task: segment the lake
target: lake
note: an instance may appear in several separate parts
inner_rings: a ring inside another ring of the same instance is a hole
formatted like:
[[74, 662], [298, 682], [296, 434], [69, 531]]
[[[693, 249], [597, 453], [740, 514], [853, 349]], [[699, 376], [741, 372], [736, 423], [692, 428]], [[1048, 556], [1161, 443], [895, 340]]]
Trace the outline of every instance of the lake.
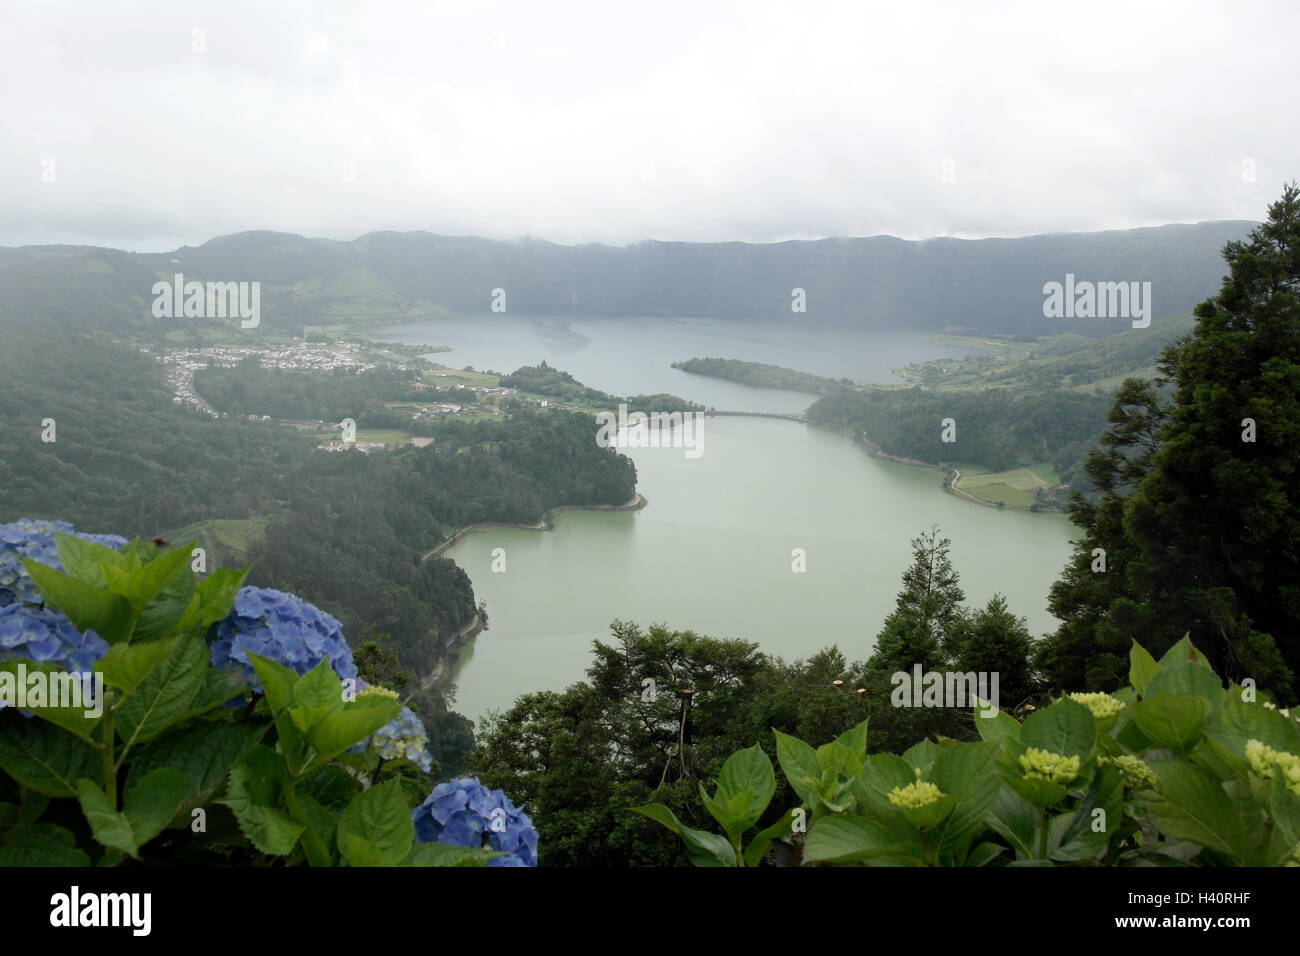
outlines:
[[[445, 552], [470, 574], [478, 598], [487, 602], [490, 627], [463, 651], [457, 671], [455, 709], [472, 717], [509, 706], [521, 692], [561, 688], [584, 678], [593, 640], [610, 640], [609, 623], [619, 619], [754, 641], [765, 651], [792, 660], [836, 643], [851, 661], [867, 658], [911, 559], [910, 540], [934, 522], [952, 542], [952, 558], [970, 607], [1001, 591], [1037, 637], [1056, 626], [1046, 607], [1048, 590], [1069, 556], [1073, 525], [1062, 515], [996, 511], [943, 494], [939, 470], [906, 466], [873, 457], [845, 435], [795, 422], [761, 418], [711, 417], [703, 425], [701, 456], [689, 459], [682, 448], [627, 448], [649, 506], [635, 512], [560, 512], [550, 532], [497, 528], [468, 535]], [[889, 366], [961, 353], [916, 335], [823, 333], [767, 327], [730, 333], [728, 324], [664, 320], [527, 320], [497, 316], [488, 321], [455, 319], [382, 330], [382, 339], [452, 345], [456, 351], [429, 356], [445, 364], [508, 371], [544, 360], [589, 385], [616, 393], [671, 392], [724, 409], [799, 412], [813, 400], [809, 395], [753, 389], [668, 369], [669, 361], [704, 355], [764, 361], [821, 374], [887, 382]], [[806, 572], [791, 570], [795, 547], [806, 553]], [[505, 572], [493, 572], [493, 550], [504, 550]]]

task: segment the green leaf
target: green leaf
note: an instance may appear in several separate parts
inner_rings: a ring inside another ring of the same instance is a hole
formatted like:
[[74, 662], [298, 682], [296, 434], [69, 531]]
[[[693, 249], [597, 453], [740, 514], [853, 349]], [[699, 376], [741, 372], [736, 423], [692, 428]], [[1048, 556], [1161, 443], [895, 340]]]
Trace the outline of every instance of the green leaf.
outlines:
[[658, 804], [628, 808], [658, 822], [680, 836], [685, 843], [688, 857], [693, 865], [702, 867], [737, 866], [737, 859], [733, 848], [723, 836], [705, 831], [693, 829], [682, 824], [668, 807]]
[[55, 543], [60, 563], [67, 574], [96, 588], [104, 588], [106, 583], [101, 564], [106, 563], [112, 566], [119, 566], [120, 558], [116, 549], [104, 544], [87, 540], [71, 534], [60, 532], [55, 535]]
[[1026, 748], [1031, 747], [1066, 756], [1079, 756], [1082, 763], [1086, 762], [1096, 744], [1096, 724], [1091, 712], [1084, 706], [1068, 698], [1063, 698], [1055, 703], [1030, 715], [1023, 724], [1019, 739]]
[[[187, 572], [190, 558], [190, 547], [163, 552], [138, 569], [128, 570], [110, 565], [103, 566], [106, 583], [109, 590], [128, 599], [136, 612], [140, 612], [163, 593], [178, 577]], [[176, 612], [176, 617], [180, 616], [193, 593], [192, 574], [189, 592]]]
[[1212, 748], [1231, 764], [1243, 777], [1248, 773], [1249, 765], [1245, 757], [1245, 747], [1248, 740], [1255, 739], [1274, 749], [1300, 754], [1300, 733], [1294, 721], [1255, 702], [1245, 702], [1240, 699], [1240, 691], [1235, 689], [1225, 695], [1222, 704], [1203, 728]]
[[1300, 796], [1291, 792], [1284, 776], [1281, 772], [1275, 771], [1269, 798], [1269, 813], [1288, 846], [1293, 849], [1300, 848]]
[[1190, 640], [1187, 634], [1171, 647], [1162, 657], [1159, 662], [1162, 670], [1191, 663], [1198, 662], [1209, 667], [1206, 659], [1194, 646]]
[[1020, 858], [1027, 859], [1035, 856], [1036, 814], [1032, 805], [1010, 788], [1004, 787], [999, 790], [986, 817], [986, 822], [1000, 835], [1007, 840]]
[[367, 695], [345, 704], [343, 709], [327, 716], [312, 726], [306, 733], [307, 741], [318, 753], [308, 769], [314, 769], [327, 762], [352, 746], [366, 739], [376, 731], [398, 715], [402, 706], [399, 700], [384, 697]]
[[766, 809], [775, 792], [775, 777], [772, 763], [760, 746], [754, 746], [734, 753], [724, 764], [719, 775], [716, 797], [730, 804], [740, 798], [740, 814], [731, 821], [731, 826], [724, 827], [731, 835], [734, 828], [736, 837], [756, 824]]
[[134, 642], [155, 640], [165, 634], [176, 633], [176, 627], [196, 594], [196, 579], [188, 567], [183, 566], [141, 610], [132, 637]]
[[1149, 820], [1168, 836], [1196, 843], [1233, 858], [1238, 865], [1245, 865], [1250, 854], [1245, 831], [1239, 814], [1219, 781], [1201, 769], [1181, 761], [1167, 760], [1154, 762], [1150, 765], [1159, 782], [1159, 794], [1152, 794], [1140, 802], [1146, 806]]
[[260, 745], [250, 749], [235, 765], [231, 771], [227, 797], [219, 802], [229, 807], [234, 814], [243, 833], [260, 852], [282, 857], [293, 851], [304, 828], [278, 807], [279, 795], [284, 779], [283, 758], [267, 747]]
[[342, 684], [328, 660], [323, 658], [316, 666], [296, 680], [292, 690], [292, 705], [289, 709], [290, 716], [296, 726], [304, 733], [325, 717], [342, 709], [344, 705]]
[[64, 828], [46, 824], [19, 830], [11, 834], [9, 839], [0, 847], [0, 867], [89, 867], [91, 863], [89, 856], [82, 850], [76, 847], [74, 834]]
[[161, 832], [179, 808], [186, 794], [187, 784], [185, 776], [180, 770], [161, 768], [152, 771], [126, 792], [121, 813], [116, 811], [100, 787], [85, 777], [78, 781], [78, 795], [82, 810], [93, 831], [96, 840], [107, 847], [125, 852], [138, 859], [142, 847]]
[[879, 809], [889, 811], [892, 807], [888, 800], [888, 795], [892, 790], [910, 785], [917, 779], [914, 770], [902, 758], [892, 754], [883, 753], [870, 756], [854, 783], [854, 790], [861, 799]]
[[[11, 660], [0, 663], [0, 698], [16, 702], [18, 686], [25, 685], [32, 674], [39, 673], [44, 675], [39, 702], [29, 695], [23, 708], [93, 744], [99, 743], [94, 733], [102, 718], [103, 702], [93, 702], [94, 688], [90, 688], [92, 701], [87, 701], [82, 681], [57, 664], [26, 660]], [[81, 701], [80, 706], [53, 706], [51, 701]], [[99, 716], [87, 716], [87, 711], [99, 711]]]
[[218, 568], [198, 583], [196, 591], [177, 626], [181, 631], [196, 630], [202, 632], [227, 616], [250, 569], [237, 570], [228, 568]]
[[1021, 725], [1009, 714], [1002, 710], [998, 710], [993, 716], [984, 717], [983, 702], [977, 702], [977, 707], [974, 718], [976, 728], [982, 740], [993, 743], [1001, 743], [1003, 736], [1009, 736], [1018, 740], [1021, 730]]
[[1145, 698], [1132, 706], [1132, 719], [1142, 733], [1157, 746], [1183, 754], [1189, 753], [1201, 737], [1203, 724], [1210, 715], [1213, 708], [1210, 700], [1198, 694], [1182, 694], [1162, 693], [1151, 697]]
[[964, 743], [948, 749], [937, 758], [928, 778], [942, 793], [952, 795], [954, 802], [953, 810], [934, 833], [940, 858], [960, 858], [970, 842], [985, 829], [984, 819], [1002, 786], [992, 760], [997, 744]]
[[915, 770], [921, 770], [923, 774], [927, 771], [943, 750], [931, 740], [922, 740], [903, 753], [902, 758]]
[[77, 781], [85, 776], [95, 782], [102, 781], [102, 767], [101, 752], [67, 731], [46, 722], [26, 721], [18, 715], [0, 713], [0, 766], [21, 785], [51, 797], [76, 797]]
[[179, 639], [134, 644], [120, 643], [112, 646], [96, 667], [103, 672], [105, 681], [108, 685], [121, 691], [119, 700], [125, 699], [133, 692], [150, 672], [161, 664], [174, 650], [179, 643]]
[[64, 573], [34, 561], [23, 559], [24, 566], [49, 604], [65, 615], [79, 631], [93, 630], [109, 644], [129, 639], [135, 624], [136, 613], [127, 599], [74, 578]]
[[127, 747], [152, 739], [184, 715], [190, 707], [205, 679], [210, 651], [202, 639], [193, 635], [181, 639], [167, 657], [150, 671], [135, 691], [117, 710], [116, 725], [119, 735]]
[[129, 788], [146, 774], [157, 768], [169, 767], [182, 771], [187, 779], [187, 794], [177, 814], [179, 818], [186, 818], [194, 808], [205, 805], [216, 792], [237, 760], [263, 736], [267, 728], [267, 724], [199, 723], [176, 727], [136, 752], [131, 761], [126, 783]]
[[1130, 683], [1139, 696], [1144, 695], [1149, 682], [1160, 673], [1161, 668], [1149, 652], [1134, 640], [1130, 652], [1130, 666], [1129, 677]]
[[1223, 698], [1223, 685], [1210, 667], [1203, 663], [1186, 663], [1178, 665], [1165, 666], [1157, 676], [1150, 681], [1145, 697], [1154, 697], [1163, 692], [1178, 694], [1201, 694], [1214, 703]]
[[[1113, 767], [1102, 766], [1072, 813], [1065, 815], [1068, 821], [1064, 826], [1058, 845], [1051, 853], [1052, 858], [1061, 861], [1074, 861], [1097, 858], [1107, 850], [1110, 838], [1122, 822], [1123, 775]], [[1104, 829], [1098, 833], [1093, 830], [1094, 820], [1104, 823]], [[1104, 812], [1102, 817], [1095, 816], [1096, 809]]]
[[963, 863], [965, 867], [983, 867], [995, 859], [1003, 852], [1004, 847], [992, 842], [982, 842], [972, 850]]
[[773, 841], [789, 834], [792, 830], [794, 819], [794, 811], [781, 815], [775, 823], [756, 834], [745, 849], [743, 855], [745, 866], [753, 867], [759, 865], [769, 849]]
[[923, 861], [923, 848], [916, 830], [906, 825], [900, 826], [845, 814], [824, 817], [810, 828], [803, 850], [803, 863], [832, 862], [875, 862], [881, 865], [920, 865]]
[[434, 843], [417, 843], [400, 865], [405, 866], [456, 867], [475, 866], [479, 867], [486, 866], [490, 860], [503, 854], [491, 850]]
[[410, 809], [404, 800], [398, 780], [390, 780], [385, 783], [371, 788], [358, 795], [344, 812], [339, 822], [338, 841], [341, 852], [351, 866], [392, 866], [402, 861], [410, 851], [415, 833]]
[[783, 733], [774, 729], [778, 762], [789, 783], [804, 805], [814, 809], [819, 799], [822, 771], [815, 752], [812, 747], [798, 738]]
[[338, 822], [330, 811], [305, 790], [295, 786], [292, 796], [298, 812], [293, 814], [296, 821], [304, 825], [303, 843], [305, 848], [309, 838], [306, 831], [312, 831], [319, 840], [332, 865], [337, 859], [338, 851]]
[[294, 671], [278, 662], [249, 651], [247, 656], [262, 687], [265, 696], [273, 714], [278, 714], [292, 704], [292, 690], [299, 677]]
[[215, 669], [209, 668], [204, 674], [204, 682], [186, 714], [185, 719], [204, 713], [222, 705], [248, 691], [252, 685], [240, 669]]

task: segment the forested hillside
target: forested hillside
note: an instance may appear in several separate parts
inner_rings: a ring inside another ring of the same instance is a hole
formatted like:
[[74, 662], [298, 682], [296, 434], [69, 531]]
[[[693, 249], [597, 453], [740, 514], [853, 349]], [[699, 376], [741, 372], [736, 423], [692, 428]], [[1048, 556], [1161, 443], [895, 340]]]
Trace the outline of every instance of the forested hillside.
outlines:
[[[30, 247], [0, 250], [0, 324], [35, 322], [46, 328], [97, 328], [155, 336], [160, 322], [150, 314], [152, 283], [181, 273], [190, 281], [261, 281], [262, 333], [300, 334], [304, 325], [401, 321], [490, 311], [494, 289], [504, 290], [509, 311], [521, 314], [708, 316], [733, 320], [790, 319], [793, 289], [805, 290], [804, 322], [933, 330], [956, 325], [978, 333], [1011, 333], [1029, 338], [1071, 332], [1094, 338], [1127, 329], [1127, 320], [1045, 319], [1043, 286], [1073, 273], [1079, 281], [1149, 281], [1155, 316], [1186, 310], [1212, 292], [1222, 243], [1245, 236], [1250, 223], [1231, 221], [1091, 233], [1055, 234], [1009, 239], [907, 241], [888, 237], [831, 239], [767, 244], [644, 242], [623, 246], [563, 246], [535, 239], [508, 241], [383, 231], [344, 242], [267, 232], [239, 233], [168, 253], [134, 254], [83, 247]], [[211, 331], [213, 319], [168, 319], [166, 329], [176, 336], [201, 337]]]
[[[61, 335], [56, 350], [42, 331], [5, 329], [0, 336], [0, 449], [0, 521], [55, 517], [85, 528], [148, 538], [186, 528], [206, 543], [205, 521], [217, 529], [234, 518], [253, 530], [237, 547], [214, 547], [214, 552], [253, 566], [248, 582], [297, 593], [334, 614], [352, 635], [367, 629], [390, 635], [403, 664], [422, 674], [440, 659], [448, 639], [472, 620], [476, 609], [470, 580], [450, 559], [421, 560], [423, 555], [460, 526], [486, 520], [533, 523], [556, 504], [623, 504], [635, 494], [635, 470], [629, 459], [595, 445], [587, 415], [519, 410], [502, 422], [438, 424], [433, 445], [378, 454], [323, 452], [312, 439], [287, 426], [207, 416], [173, 405], [157, 363], [147, 355], [94, 336]], [[469, 744], [462, 725], [454, 734], [461, 751]], [[46, 421], [53, 420], [53, 442], [41, 440]]]

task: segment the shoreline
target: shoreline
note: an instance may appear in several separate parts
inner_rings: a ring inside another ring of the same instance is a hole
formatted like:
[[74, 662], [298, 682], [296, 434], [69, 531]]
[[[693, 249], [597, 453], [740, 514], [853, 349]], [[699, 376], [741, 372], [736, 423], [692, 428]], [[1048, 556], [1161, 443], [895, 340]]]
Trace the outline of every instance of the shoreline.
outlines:
[[997, 503], [976, 497], [957, 486], [962, 472], [955, 466], [942, 463], [932, 463], [898, 456], [885, 452], [864, 433], [845, 426], [830, 426], [839, 430], [853, 432], [856, 440], [867, 446], [868, 453], [873, 457], [886, 459], [897, 463], [915, 467], [937, 468], [946, 479], [951, 472], [951, 479], [943, 482], [942, 490], [946, 493], [965, 501], [1002, 511], [1018, 511], [1027, 513], [1068, 515], [1068, 511], [1052, 508], [1040, 507], [1036, 512], [1031, 508]]
[[487, 629], [488, 623], [484, 614], [477, 611], [471, 621], [454, 634], [444, 645], [433, 668], [419, 679], [419, 686], [422, 691], [439, 690], [443, 689], [452, 682], [453, 668], [449, 666], [453, 658], [458, 657], [461, 649], [475, 640], [480, 633]]
[[466, 535], [479, 531], [495, 528], [510, 528], [524, 530], [548, 531], [554, 528], [554, 516], [560, 512], [571, 511], [631, 511], [640, 510], [648, 504], [648, 499], [638, 492], [634, 497], [624, 504], [612, 505], [608, 504], [592, 505], [558, 505], [544, 512], [540, 521], [533, 524], [527, 524], [511, 522], [480, 522], [460, 528], [451, 535], [447, 539], [424, 554], [421, 559], [421, 563], [441, 554]]

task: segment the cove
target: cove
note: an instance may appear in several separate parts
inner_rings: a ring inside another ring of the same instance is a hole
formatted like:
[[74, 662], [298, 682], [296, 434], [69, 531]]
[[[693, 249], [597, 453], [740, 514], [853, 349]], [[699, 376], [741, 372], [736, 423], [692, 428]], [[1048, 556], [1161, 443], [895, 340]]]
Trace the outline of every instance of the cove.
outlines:
[[[1048, 589], [1066, 562], [1075, 528], [1064, 515], [998, 511], [973, 505], [941, 492], [939, 471], [877, 459], [844, 434], [779, 419], [710, 416], [705, 423], [707, 452], [693, 460], [674, 447], [621, 449], [638, 467], [638, 490], [650, 503], [641, 511], [557, 513], [550, 532], [494, 527], [467, 535], [445, 552], [466, 570], [489, 614], [489, 628], [463, 650], [455, 671], [455, 709], [475, 719], [492, 709], [507, 709], [522, 692], [562, 689], [585, 677], [593, 640], [609, 640], [610, 621], [622, 619], [757, 643], [764, 652], [794, 660], [836, 643], [851, 661], [867, 658], [911, 559], [910, 540], [934, 522], [948, 538], [968, 607], [980, 606], [999, 591], [1036, 638], [1056, 627], [1046, 608]], [[806, 552], [806, 572], [791, 571], [796, 547]], [[505, 572], [493, 572], [493, 551], [505, 553]]]

